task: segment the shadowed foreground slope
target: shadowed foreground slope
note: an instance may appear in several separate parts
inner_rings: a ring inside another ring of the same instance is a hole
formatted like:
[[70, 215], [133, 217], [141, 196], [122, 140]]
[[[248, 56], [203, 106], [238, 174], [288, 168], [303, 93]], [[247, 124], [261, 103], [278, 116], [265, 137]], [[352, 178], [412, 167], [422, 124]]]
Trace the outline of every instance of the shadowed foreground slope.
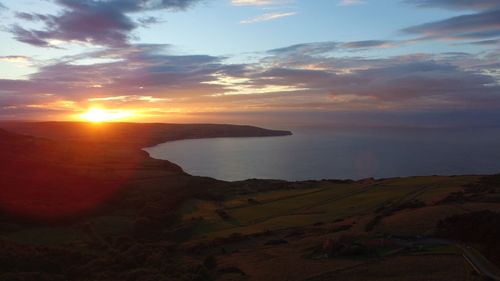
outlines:
[[2, 188], [0, 196], [0, 206], [4, 211], [21, 216], [43, 218], [63, 218], [72, 216], [98, 208], [129, 181], [131, 177], [136, 176], [137, 171], [153, 173], [157, 172], [161, 175], [184, 175], [181, 168], [167, 161], [152, 160], [144, 151], [99, 144], [89, 145], [57, 141], [13, 134], [0, 129], [0, 184]]

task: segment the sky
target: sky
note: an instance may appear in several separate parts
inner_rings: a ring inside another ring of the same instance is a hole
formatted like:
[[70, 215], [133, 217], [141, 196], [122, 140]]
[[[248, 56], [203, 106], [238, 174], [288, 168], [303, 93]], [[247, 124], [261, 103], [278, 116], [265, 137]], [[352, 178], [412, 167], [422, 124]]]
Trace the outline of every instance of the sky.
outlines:
[[118, 121], [219, 123], [402, 126], [500, 126], [500, 0], [115, 0], [0, 0], [0, 119], [31, 120], [81, 120], [90, 109], [97, 109]]

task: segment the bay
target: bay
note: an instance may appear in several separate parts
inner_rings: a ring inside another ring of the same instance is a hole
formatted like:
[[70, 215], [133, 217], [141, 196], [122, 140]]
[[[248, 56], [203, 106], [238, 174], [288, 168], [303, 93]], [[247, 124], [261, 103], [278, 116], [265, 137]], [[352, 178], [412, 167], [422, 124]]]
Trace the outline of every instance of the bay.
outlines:
[[169, 160], [179, 165], [189, 174], [200, 176], [207, 176], [223, 180], [233, 181], [254, 178], [269, 179], [298, 180], [382, 178], [392, 177], [438, 175], [489, 174], [500, 172], [500, 130], [496, 128], [468, 129], [458, 128], [454, 129], [432, 128], [384, 128], [354, 129], [298, 128], [293, 130], [294, 135], [282, 137], [232, 138], [199, 139], [169, 142], [145, 149], [153, 158]]

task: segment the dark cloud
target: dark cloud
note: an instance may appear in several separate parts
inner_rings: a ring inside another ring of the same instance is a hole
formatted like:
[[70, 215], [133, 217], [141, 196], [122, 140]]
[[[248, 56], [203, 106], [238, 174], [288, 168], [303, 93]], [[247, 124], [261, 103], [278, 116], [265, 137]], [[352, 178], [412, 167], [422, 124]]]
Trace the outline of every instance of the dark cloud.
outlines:
[[27, 106], [23, 107], [11, 106], [6, 106], [4, 107], [0, 105], [0, 116], [2, 120], [17, 120], [15, 121], [24, 120], [29, 121], [36, 120], [40, 119], [40, 116], [44, 116], [50, 120], [54, 120], [61, 117], [59, 116], [69, 115], [74, 113], [67, 109], [62, 109], [40, 108]]
[[144, 27], [147, 27], [151, 25], [160, 23], [164, 22], [164, 20], [160, 18], [156, 17], [148, 16], [150, 17], [142, 17], [137, 20], [140, 25]]
[[500, 9], [493, 10], [488, 10], [473, 14], [463, 15], [450, 18], [445, 20], [423, 24], [407, 28], [403, 30], [404, 33], [422, 36], [422, 39], [473, 39], [492, 38], [500, 36]]
[[48, 36], [48, 33], [43, 31], [29, 30], [23, 28], [17, 25], [13, 25], [15, 26], [11, 27], [10, 31], [14, 36], [15, 39], [21, 42], [27, 43], [35, 46], [44, 47], [50, 46], [49, 42], [44, 39], [40, 39]]
[[27, 61], [31, 59], [30, 57], [18, 55], [9, 55], [7, 56], [0, 56], [0, 61]]
[[487, 45], [495, 46], [499, 46], [500, 44], [500, 39], [494, 39], [490, 40], [484, 40], [472, 42], [469, 44], [477, 45], [489, 46]]
[[[30, 13], [17, 13], [17, 17], [26, 20], [43, 22], [45, 26], [43, 29], [26, 29], [19, 25], [13, 26], [10, 31], [13, 33], [15, 38], [20, 41], [37, 46], [51, 46], [51, 40], [56, 40], [68, 42], [74, 41], [79, 42], [116, 47], [122, 47], [127, 45], [131, 36], [131, 32], [144, 22], [137, 22], [132, 19], [129, 14], [134, 13], [161, 9], [174, 10], [183, 10], [201, 0], [144, 0], [140, 1], [132, 0], [85, 0], [81, 1], [67, 0], [56, 0], [55, 2], [64, 8], [58, 15], [28, 14]], [[151, 18], [145, 22], [150, 24]]]
[[315, 42], [317, 43], [312, 43], [298, 44], [282, 48], [274, 49], [269, 51], [269, 53], [278, 55], [297, 54], [312, 55], [323, 54], [331, 52], [338, 48], [338, 42]]
[[493, 77], [463, 70], [455, 66], [439, 63], [432, 61], [426, 61], [418, 62], [403, 62], [391, 66], [360, 71], [352, 76], [365, 82], [360, 85], [335, 89], [333, 94], [349, 92], [356, 95], [365, 95], [372, 96], [387, 102], [400, 102], [406, 100], [414, 100], [424, 102], [428, 102], [425, 106], [433, 107], [432, 101], [436, 102], [438, 106], [440, 102], [466, 106], [470, 102], [479, 102], [491, 99], [497, 102], [498, 107], [500, 100], [500, 96], [497, 94], [500, 90], [500, 86], [492, 86], [496, 82]]
[[416, 40], [464, 40], [468, 41], [472, 40], [477, 41], [477, 45], [492, 43], [499, 39], [500, 35], [500, 0], [405, 0], [404, 2], [421, 7], [438, 8], [442, 8], [454, 10], [463, 10], [476, 11], [473, 13], [452, 17], [444, 20], [433, 22], [423, 24], [406, 28], [401, 31], [404, 33], [420, 36]]
[[380, 40], [363, 40], [365, 41], [342, 42], [336, 42], [332, 41], [328, 42], [319, 42], [299, 44], [294, 45], [282, 48], [274, 49], [269, 51], [270, 54], [279, 55], [304, 55], [309, 56], [322, 55], [326, 55], [335, 51], [356, 50], [374, 48], [382, 48], [391, 47], [400, 44], [400, 43], [394, 41]]
[[[194, 4], [201, 1], [199, 0], [143, 0], [139, 1], [135, 0], [113, 0], [109, 1], [112, 5], [116, 5], [120, 6], [121, 4], [123, 10], [130, 12], [135, 12], [145, 10], [156, 10], [160, 9], [179, 10], [184, 10], [188, 8]], [[75, 2], [72, 0], [62, 0], [65, 2]]]
[[355, 49], [378, 48], [390, 47], [397, 44], [397, 43], [393, 41], [381, 40], [367, 40], [363, 41], [359, 41], [349, 42], [341, 44], [341, 46], [344, 48], [350, 49], [348, 48]]
[[493, 8], [500, 7], [500, 1], [496, 0], [406, 0], [405, 2], [416, 5], [422, 7], [437, 7], [451, 9], [455, 9], [460, 10], [458, 9], [471, 10], [484, 10]]
[[48, 21], [52, 18], [49, 16], [37, 13], [30, 13], [20, 12], [16, 12], [15, 15], [17, 18], [30, 21]]

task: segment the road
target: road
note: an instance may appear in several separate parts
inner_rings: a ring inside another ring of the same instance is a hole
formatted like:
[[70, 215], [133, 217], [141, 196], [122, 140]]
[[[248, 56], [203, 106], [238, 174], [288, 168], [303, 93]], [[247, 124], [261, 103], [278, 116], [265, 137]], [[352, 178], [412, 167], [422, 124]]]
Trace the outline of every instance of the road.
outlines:
[[462, 245], [450, 240], [445, 239], [433, 238], [423, 238], [414, 242], [414, 244], [437, 245], [454, 245], [462, 250], [462, 254], [467, 263], [481, 276], [489, 280], [500, 281], [500, 269], [493, 264], [478, 251], [471, 247]]

